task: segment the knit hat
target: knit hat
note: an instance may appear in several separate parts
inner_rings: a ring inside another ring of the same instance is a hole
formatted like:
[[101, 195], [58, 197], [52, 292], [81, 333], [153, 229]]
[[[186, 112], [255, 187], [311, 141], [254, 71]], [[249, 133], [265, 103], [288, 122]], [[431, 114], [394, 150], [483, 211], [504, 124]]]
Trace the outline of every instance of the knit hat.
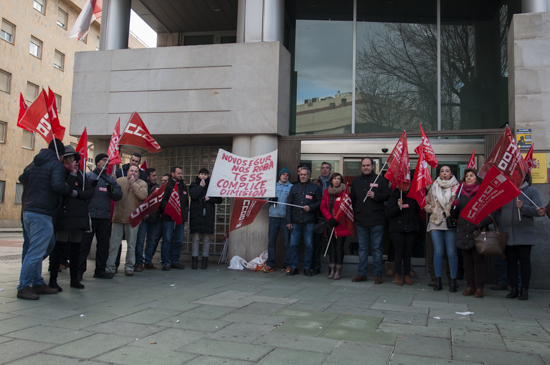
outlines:
[[278, 177], [280, 180], [280, 176], [284, 173], [287, 173], [289, 176], [289, 180], [291, 176], [290, 171], [287, 167], [283, 167], [279, 172]]
[[[65, 148], [63, 144], [59, 139], [55, 138], [49, 143], [48, 148], [54, 151], [55, 152], [57, 146], [57, 153], [60, 155], [64, 155], [65, 153]], [[54, 144], [55, 142], [55, 146]]]
[[98, 162], [107, 157], [108, 157], [108, 155], [104, 153], [101, 153], [95, 156], [95, 164], [97, 165]]

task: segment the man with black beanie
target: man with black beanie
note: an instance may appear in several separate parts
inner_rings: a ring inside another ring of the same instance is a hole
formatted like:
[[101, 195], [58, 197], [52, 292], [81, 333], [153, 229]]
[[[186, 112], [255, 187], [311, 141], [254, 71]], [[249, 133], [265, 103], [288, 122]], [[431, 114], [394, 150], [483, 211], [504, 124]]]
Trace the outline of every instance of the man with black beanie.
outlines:
[[108, 157], [105, 153], [101, 153], [95, 156], [95, 161], [96, 167], [94, 171], [86, 173], [86, 177], [91, 181], [95, 191], [94, 195], [88, 204], [88, 209], [92, 222], [91, 231], [84, 234], [81, 244], [78, 270], [79, 280], [82, 280], [82, 277], [87, 268], [87, 258], [89, 254], [94, 234], [96, 237], [97, 242], [96, 249], [96, 266], [94, 274], [94, 278], [107, 279], [112, 279], [113, 275], [106, 273], [105, 269], [108, 256], [111, 232], [111, 200], [118, 201], [122, 198], [122, 191], [120, 186], [112, 176], [106, 173]]

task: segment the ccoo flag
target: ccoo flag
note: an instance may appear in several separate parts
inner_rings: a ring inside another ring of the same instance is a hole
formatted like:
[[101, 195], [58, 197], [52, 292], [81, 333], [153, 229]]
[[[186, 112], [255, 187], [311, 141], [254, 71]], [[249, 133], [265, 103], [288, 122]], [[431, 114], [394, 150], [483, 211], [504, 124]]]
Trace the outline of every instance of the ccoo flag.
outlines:
[[73, 27], [69, 33], [69, 38], [74, 38], [83, 39], [89, 31], [91, 23], [95, 20], [101, 18], [102, 6], [102, 0], [87, 0], [78, 17], [75, 22]]
[[130, 118], [124, 130], [120, 139], [120, 145], [131, 145], [143, 148], [149, 152], [154, 153], [159, 152], [163, 149], [160, 146], [150, 134], [143, 121], [137, 112], [134, 112]]

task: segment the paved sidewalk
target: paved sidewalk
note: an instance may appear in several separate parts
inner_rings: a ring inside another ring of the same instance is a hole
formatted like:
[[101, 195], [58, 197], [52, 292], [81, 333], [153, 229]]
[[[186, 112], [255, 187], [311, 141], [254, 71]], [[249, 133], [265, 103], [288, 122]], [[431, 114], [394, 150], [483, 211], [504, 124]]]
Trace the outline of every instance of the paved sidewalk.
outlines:
[[[327, 280], [325, 275], [286, 277], [281, 270], [271, 273], [232, 271], [212, 263], [207, 270], [150, 270], [127, 277], [118, 273], [113, 280], [94, 279], [89, 271], [84, 277], [85, 290], [69, 288], [67, 270], [60, 274], [59, 284], [65, 291], [55, 295], [42, 295], [39, 301], [26, 301], [15, 299], [20, 260], [0, 260], [0, 340], [0, 364], [216, 364], [546, 364], [550, 364], [550, 290], [531, 290], [529, 301], [504, 299], [506, 292], [486, 290], [486, 298], [463, 297], [464, 281], [458, 293], [437, 292], [428, 287], [426, 278], [416, 278], [414, 285], [398, 287], [387, 277], [383, 285], [374, 285], [372, 281], [352, 284], [351, 279], [356, 273], [356, 265], [346, 265], [342, 281]], [[5, 247], [0, 247], [0, 257], [6, 256]], [[471, 315], [455, 313], [473, 311]]]

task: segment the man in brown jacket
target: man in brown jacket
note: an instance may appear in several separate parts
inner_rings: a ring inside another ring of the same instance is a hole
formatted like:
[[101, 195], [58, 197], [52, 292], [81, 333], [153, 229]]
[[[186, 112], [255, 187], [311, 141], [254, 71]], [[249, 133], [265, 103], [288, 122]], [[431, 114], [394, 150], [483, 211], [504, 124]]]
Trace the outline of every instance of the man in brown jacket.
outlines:
[[115, 264], [124, 232], [127, 242], [127, 247], [125, 269], [125, 276], [133, 276], [135, 261], [135, 246], [139, 225], [134, 228], [131, 227], [129, 218], [131, 214], [148, 195], [148, 186], [146, 182], [139, 179], [139, 167], [131, 165], [129, 169], [127, 176], [118, 178], [116, 181], [120, 186], [123, 194], [122, 199], [116, 202], [112, 222], [112, 230], [109, 250], [109, 254], [105, 271], [109, 274], [115, 274]]

